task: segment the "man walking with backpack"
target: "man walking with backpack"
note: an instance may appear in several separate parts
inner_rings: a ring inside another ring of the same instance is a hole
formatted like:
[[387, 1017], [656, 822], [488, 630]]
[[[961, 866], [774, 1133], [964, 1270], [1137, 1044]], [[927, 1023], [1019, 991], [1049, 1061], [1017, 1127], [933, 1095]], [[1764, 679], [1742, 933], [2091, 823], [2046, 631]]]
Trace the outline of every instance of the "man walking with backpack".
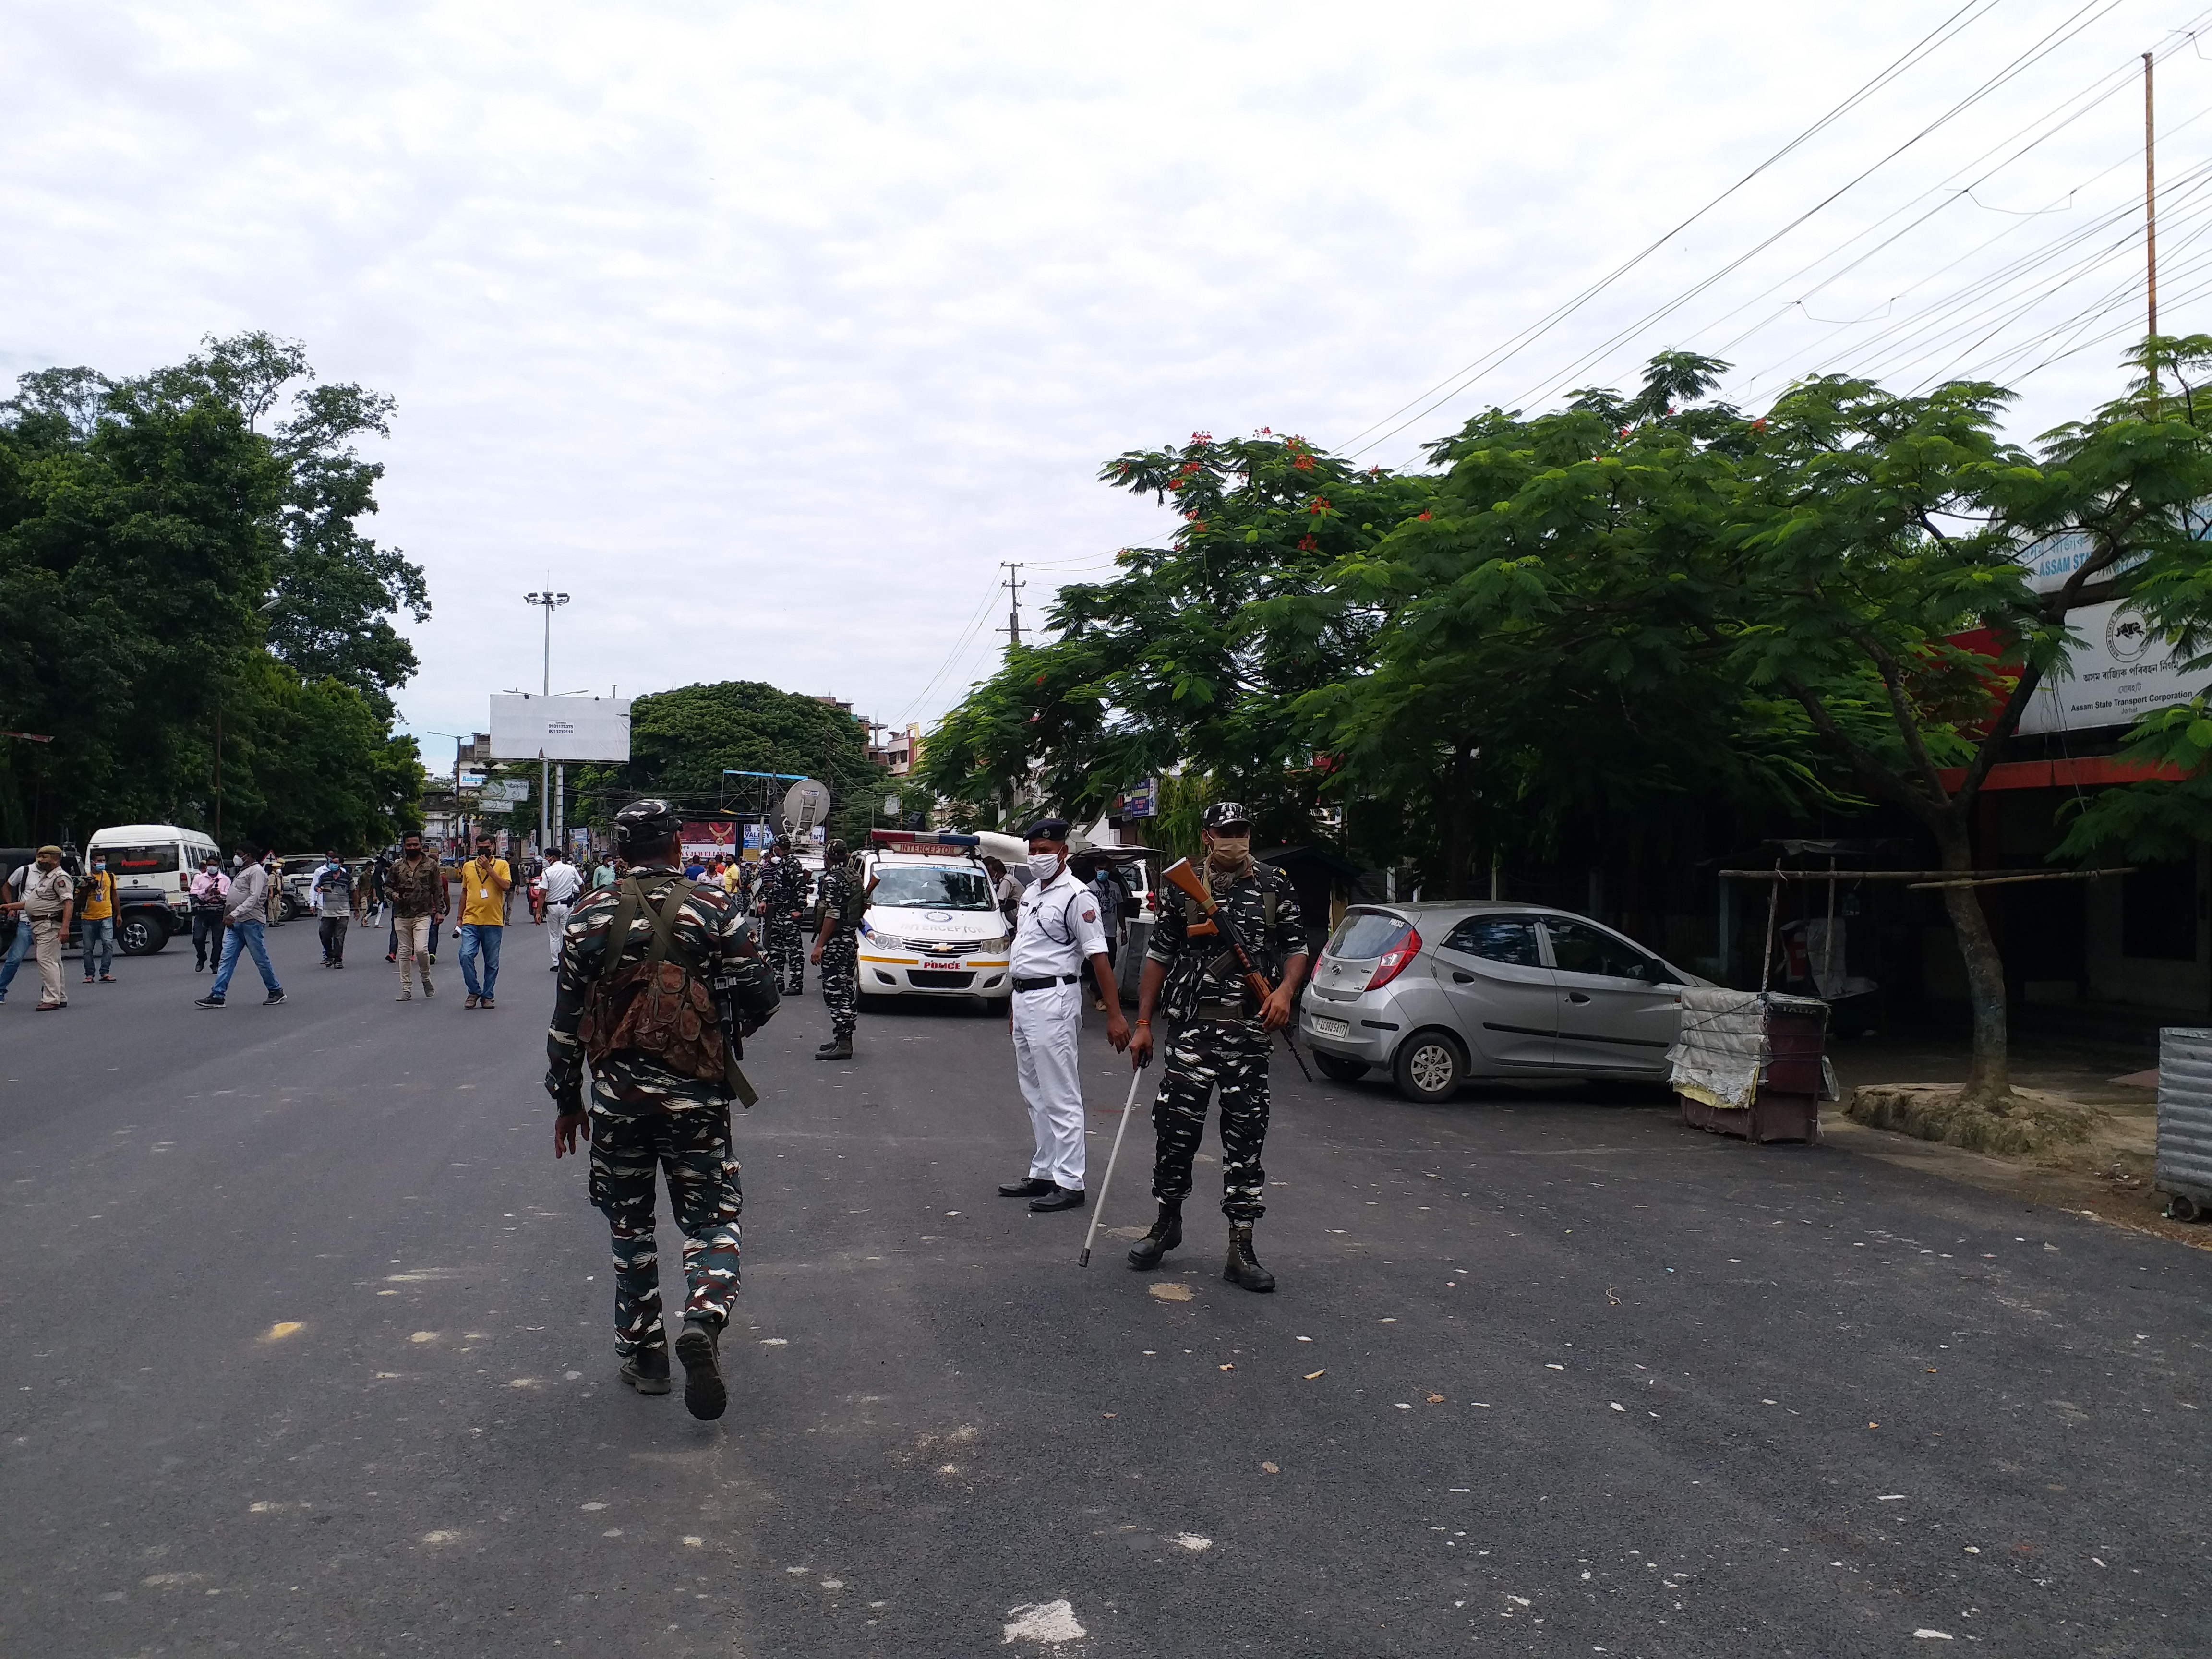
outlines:
[[[727, 1404], [718, 1348], [738, 1285], [741, 1186], [731, 1142], [730, 1099], [752, 1097], [721, 1023], [748, 1035], [781, 1006], [775, 987], [737, 906], [720, 890], [690, 884], [678, 867], [682, 818], [665, 800], [643, 799], [621, 810], [613, 826], [625, 873], [614, 886], [594, 890], [574, 909], [565, 934], [548, 1045], [547, 1090], [556, 1103], [556, 1159], [589, 1144], [591, 1200], [610, 1224], [615, 1268], [615, 1341], [623, 1381], [645, 1395], [671, 1391], [670, 1346], [662, 1318], [655, 1233], [655, 1167], [665, 1171], [671, 1207], [683, 1234], [686, 1297], [676, 1354], [685, 1368], [684, 1402], [695, 1418], [719, 1419]], [[588, 1109], [583, 1093], [586, 1061], [592, 1074]]]
[[853, 1038], [857, 1026], [857, 928], [866, 898], [842, 840], [827, 844], [825, 868], [818, 886], [820, 929], [810, 959], [821, 969], [822, 992], [833, 1019], [832, 1040], [817, 1048], [817, 1060], [839, 1060], [853, 1058]]

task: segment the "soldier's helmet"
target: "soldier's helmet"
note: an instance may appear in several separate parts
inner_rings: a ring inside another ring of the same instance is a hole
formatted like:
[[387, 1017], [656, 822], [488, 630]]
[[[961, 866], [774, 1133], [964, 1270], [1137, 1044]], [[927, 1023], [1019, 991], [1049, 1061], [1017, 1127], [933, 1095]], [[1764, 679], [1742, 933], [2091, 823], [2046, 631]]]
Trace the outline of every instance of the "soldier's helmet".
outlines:
[[781, 853], [788, 853], [791, 849], [792, 842], [788, 834], [779, 834], [775, 840], [775, 850]]
[[1208, 830], [1219, 830], [1236, 826], [1243, 826], [1249, 830], [1251, 822], [1251, 814], [1244, 805], [1232, 802], [1218, 802], [1206, 808], [1202, 820], [1202, 827]]
[[665, 799], [647, 799], [631, 803], [615, 815], [614, 828], [617, 847], [627, 859], [640, 850], [658, 848], [681, 832], [682, 820], [676, 809]]
[[825, 846], [825, 855], [826, 867], [836, 868], [842, 866], [848, 861], [848, 853], [846, 842], [842, 840], [832, 840]]

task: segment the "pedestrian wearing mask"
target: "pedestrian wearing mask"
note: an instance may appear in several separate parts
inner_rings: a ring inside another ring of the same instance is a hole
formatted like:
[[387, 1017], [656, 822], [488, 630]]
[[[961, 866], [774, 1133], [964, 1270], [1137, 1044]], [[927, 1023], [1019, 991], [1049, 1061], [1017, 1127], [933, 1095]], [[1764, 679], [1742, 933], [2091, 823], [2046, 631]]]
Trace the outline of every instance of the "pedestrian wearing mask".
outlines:
[[582, 876], [572, 863], [558, 850], [546, 866], [542, 878], [545, 915], [553, 972], [558, 970], [563, 933], [573, 907], [582, 889]]
[[419, 970], [424, 998], [435, 995], [430, 972], [429, 945], [441, 913], [444, 878], [436, 860], [428, 855], [419, 834], [404, 836], [400, 856], [386, 872], [385, 894], [392, 908], [401, 987], [395, 1000], [411, 1001], [413, 975]]
[[241, 849], [248, 855], [241, 863], [228, 895], [221, 962], [209, 994], [197, 1000], [197, 1006], [210, 1009], [225, 1007], [228, 990], [241, 953], [251, 955], [266, 989], [264, 1006], [278, 1006], [286, 1000], [285, 994], [270, 965], [264, 939], [270, 884], [268, 872], [258, 858], [262, 849], [249, 842]]
[[[999, 1186], [1000, 1196], [1029, 1198], [1032, 1211], [1048, 1212], [1080, 1207], [1085, 1200], [1085, 1146], [1078, 1046], [1081, 1021], [1080, 969], [1087, 960], [1104, 983], [1110, 981], [1096, 900], [1067, 867], [1067, 821], [1048, 817], [1029, 828], [1032, 882], [1022, 898], [1012, 952], [1010, 1025], [1019, 1082], [1030, 1110], [1035, 1147], [1029, 1178]], [[1116, 1051], [1127, 1048], [1131, 1034], [1116, 1003], [1107, 1010], [1108, 1038]]]
[[342, 969], [343, 952], [351, 918], [353, 873], [335, 851], [330, 851], [313, 878], [313, 888], [318, 897], [320, 915], [319, 932], [324, 966]]
[[62, 851], [57, 845], [39, 848], [23, 890], [22, 913], [30, 931], [31, 943], [41, 982], [41, 998], [35, 1011], [48, 1012], [68, 1006], [61, 971], [61, 944], [69, 927], [75, 900], [75, 884], [62, 866]]
[[215, 970], [219, 964], [222, 941], [223, 921], [231, 883], [216, 858], [210, 857], [204, 860], [188, 888], [188, 905], [195, 955], [195, 973]]
[[467, 991], [464, 1008], [492, 1008], [505, 922], [505, 905], [513, 878], [507, 861], [495, 858], [493, 838], [485, 834], [477, 838], [476, 855], [459, 873], [464, 887], [461, 908], [459, 964]]
[[1152, 1229], [1127, 1255], [1133, 1269], [1153, 1268], [1182, 1240], [1182, 1206], [1192, 1187], [1193, 1159], [1203, 1135], [1209, 1097], [1219, 1089], [1224, 1209], [1231, 1232], [1224, 1278], [1251, 1291], [1271, 1291], [1276, 1281], [1253, 1254], [1253, 1226], [1264, 1213], [1265, 1173], [1261, 1161], [1269, 1116], [1269, 1063], [1272, 1033], [1286, 1027], [1307, 963], [1307, 944], [1295, 890], [1281, 871], [1251, 860], [1249, 812], [1240, 805], [1217, 802], [1202, 816], [1203, 875], [1217, 907], [1227, 913], [1257, 968], [1275, 988], [1262, 1001], [1248, 986], [1237, 964], [1194, 903], [1179, 892], [1162, 904], [1140, 978], [1137, 1027], [1129, 1049], [1140, 1066], [1152, 1049], [1152, 1016], [1164, 982], [1168, 990], [1166, 1010], [1176, 1027], [1152, 1113], [1157, 1141], [1153, 1191], [1160, 1210]]
[[5, 873], [4, 886], [0, 886], [0, 915], [13, 918], [14, 930], [3, 961], [0, 961], [0, 1002], [4, 1002], [6, 994], [27, 951], [32, 939], [32, 930], [23, 913], [22, 895], [35, 868], [35, 864], [24, 864]]
[[95, 981], [95, 956], [99, 963], [96, 978], [104, 982], [115, 982], [112, 969], [115, 948], [116, 884], [104, 854], [94, 853], [90, 872], [82, 887], [79, 897], [78, 923], [83, 982], [89, 985]]
[[1012, 931], [1017, 918], [1022, 889], [1020, 884], [1009, 872], [1006, 865], [994, 856], [987, 855], [982, 861], [993, 882], [995, 900], [1007, 924], [1009, 933]]

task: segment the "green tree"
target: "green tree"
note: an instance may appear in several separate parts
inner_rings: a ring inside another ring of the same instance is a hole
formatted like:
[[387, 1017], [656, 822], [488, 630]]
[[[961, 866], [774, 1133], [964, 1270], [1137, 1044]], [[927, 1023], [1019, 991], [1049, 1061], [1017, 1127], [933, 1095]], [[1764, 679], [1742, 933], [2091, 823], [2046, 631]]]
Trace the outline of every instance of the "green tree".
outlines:
[[1277, 613], [1372, 617], [1370, 671], [1306, 692], [1294, 708], [1311, 741], [1342, 762], [1329, 787], [1346, 802], [1385, 801], [1388, 815], [1439, 830], [1433, 852], [1451, 897], [1480, 890], [1482, 854], [1543, 857], [1571, 839], [1587, 848], [1650, 839], [1682, 819], [1686, 801], [1803, 804], [1833, 795], [1806, 754], [1806, 719], [1771, 695], [1748, 691], [1731, 675], [1730, 644], [1711, 624], [1714, 596], [1731, 580], [1726, 528], [1739, 489], [1739, 462], [1755, 443], [1751, 424], [1727, 406], [1680, 407], [1706, 391], [1721, 364], [1672, 353], [1656, 360], [1636, 397], [1586, 390], [1565, 410], [1532, 418], [1489, 410], [1429, 451], [1448, 469], [1429, 508], [1331, 568], [1311, 590], [1269, 602]]
[[[763, 683], [738, 681], [692, 685], [635, 699], [631, 719], [631, 759], [626, 765], [587, 767], [578, 781], [579, 811], [587, 821], [604, 827], [629, 799], [660, 795], [701, 818], [757, 809], [763, 797], [758, 780], [725, 779], [725, 769], [811, 775], [831, 787], [833, 817], [856, 805], [864, 827], [869, 790], [880, 799], [884, 775], [867, 757], [864, 729], [851, 714], [810, 696], [789, 693]], [[780, 799], [784, 785], [777, 785], [771, 799]]]
[[1333, 565], [1369, 547], [1429, 502], [1433, 480], [1357, 468], [1297, 439], [1267, 433], [1223, 442], [1200, 432], [1183, 446], [1127, 453], [1103, 467], [1104, 482], [1174, 505], [1182, 521], [1166, 547], [1122, 550], [1112, 580], [1063, 587], [1047, 615], [1045, 641], [1008, 649], [999, 672], [976, 687], [932, 734], [924, 754], [927, 779], [943, 794], [969, 802], [1007, 801], [1031, 789], [1071, 816], [1091, 817], [1127, 786], [1181, 765], [1212, 775], [1218, 787], [1254, 807], [1261, 836], [1310, 836], [1322, 778], [1292, 707], [1302, 695], [1361, 672], [1376, 618], [1370, 613], [1268, 603], [1305, 594]]
[[[374, 507], [367, 487], [376, 473], [340, 455], [345, 416], [325, 412], [312, 433], [297, 414], [275, 438], [254, 429], [284, 376], [256, 381], [236, 367], [264, 356], [265, 337], [240, 337], [175, 368], [118, 380], [82, 368], [33, 372], [0, 408], [0, 626], [12, 647], [0, 661], [0, 726], [52, 735], [52, 744], [0, 744], [0, 835], [83, 835], [104, 822], [164, 818], [207, 829], [343, 840], [351, 850], [398, 827], [420, 796], [411, 746], [392, 747], [388, 689], [413, 661], [387, 654], [383, 675], [289, 650], [286, 580], [299, 544], [336, 538], [352, 514]], [[343, 631], [372, 642], [386, 604], [364, 598], [344, 611]], [[286, 732], [325, 764], [300, 769], [275, 735]], [[302, 532], [293, 522], [313, 501], [318, 529]], [[334, 697], [325, 683], [343, 686], [355, 702]], [[346, 491], [331, 479], [355, 465]]]

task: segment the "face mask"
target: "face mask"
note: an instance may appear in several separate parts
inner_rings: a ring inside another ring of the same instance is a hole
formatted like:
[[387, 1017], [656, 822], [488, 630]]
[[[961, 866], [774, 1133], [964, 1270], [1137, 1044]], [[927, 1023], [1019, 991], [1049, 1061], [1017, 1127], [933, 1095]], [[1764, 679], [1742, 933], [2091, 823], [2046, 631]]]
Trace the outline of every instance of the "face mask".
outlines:
[[419, 860], [422, 854], [422, 849], [417, 848], [406, 849], [404, 856], [410, 860]]
[[106, 866], [104, 860], [95, 860], [93, 865], [93, 869], [95, 873], [105, 872]]
[[1224, 871], [1232, 871], [1242, 867], [1249, 854], [1249, 836], [1237, 838], [1216, 837], [1208, 855], [1209, 861], [1214, 869]]
[[1050, 882], [1058, 875], [1061, 863], [1061, 855], [1055, 854], [1042, 854], [1032, 853], [1028, 861], [1028, 868], [1035, 880], [1040, 883]]

